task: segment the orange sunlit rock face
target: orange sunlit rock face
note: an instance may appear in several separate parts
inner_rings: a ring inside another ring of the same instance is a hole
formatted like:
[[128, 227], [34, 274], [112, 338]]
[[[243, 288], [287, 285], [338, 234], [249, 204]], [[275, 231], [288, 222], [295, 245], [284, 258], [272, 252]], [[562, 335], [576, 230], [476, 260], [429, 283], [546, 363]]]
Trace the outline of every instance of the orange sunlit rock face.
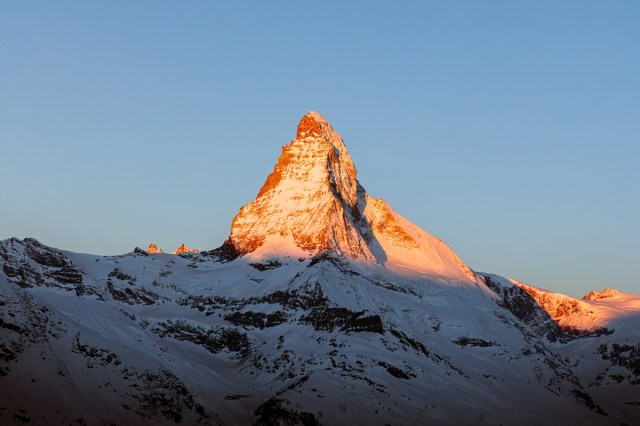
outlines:
[[328, 250], [345, 257], [376, 263], [403, 273], [419, 274], [427, 272], [433, 275], [466, 281], [475, 281], [475, 274], [440, 240], [432, 236], [394, 212], [384, 201], [369, 196], [357, 180], [356, 168], [341, 137], [321, 115], [310, 111], [300, 120], [295, 139], [283, 147], [277, 163], [253, 202], [243, 206], [233, 220], [228, 241], [239, 254], [248, 254], [265, 247], [264, 251], [281, 253], [301, 250], [310, 256]]
[[307, 113], [301, 120], [298, 125], [297, 130], [297, 134], [296, 139], [301, 140], [307, 138], [320, 138], [324, 136], [322, 122], [312, 115]]
[[564, 317], [582, 313], [585, 308], [579, 300], [574, 299], [567, 297], [558, 297], [558, 296], [537, 290], [531, 286], [521, 284], [520, 287], [532, 296], [538, 303], [551, 317], [553, 319], [559, 322]]
[[174, 254], [193, 253], [198, 253], [198, 250], [187, 247], [185, 244], [181, 244], [176, 250], [171, 253]]
[[148, 248], [147, 253], [151, 254], [158, 253], [164, 253], [164, 251], [156, 246], [156, 244], [152, 243], [150, 243]]
[[387, 204], [382, 200], [371, 197], [367, 197], [367, 203], [375, 208], [379, 212], [372, 224], [374, 230], [377, 235], [384, 235], [394, 246], [413, 248], [419, 248], [419, 244], [403, 229], [398, 224], [387, 208]]
[[[271, 237], [292, 238], [296, 246], [312, 254], [332, 248], [337, 252], [350, 257], [362, 256], [371, 258], [367, 245], [358, 229], [357, 218], [360, 212], [356, 170], [341, 137], [320, 114], [312, 112], [303, 117], [297, 129], [297, 139], [285, 146], [272, 174], [266, 180], [255, 201], [243, 207], [233, 221], [230, 240], [236, 249], [242, 253], [252, 252], [261, 246]], [[360, 188], [360, 201], [363, 202], [364, 190]]]
[[260, 190], [257, 197], [261, 197], [265, 193], [277, 187], [281, 180], [283, 176], [283, 172], [286, 171], [293, 157], [287, 152], [286, 147], [283, 147], [283, 151], [275, 167], [273, 172], [267, 177], [267, 179]]
[[602, 291], [590, 291], [587, 295], [583, 296], [583, 300], [592, 300], [595, 301], [612, 299], [621, 295], [620, 291], [614, 289], [606, 288]]

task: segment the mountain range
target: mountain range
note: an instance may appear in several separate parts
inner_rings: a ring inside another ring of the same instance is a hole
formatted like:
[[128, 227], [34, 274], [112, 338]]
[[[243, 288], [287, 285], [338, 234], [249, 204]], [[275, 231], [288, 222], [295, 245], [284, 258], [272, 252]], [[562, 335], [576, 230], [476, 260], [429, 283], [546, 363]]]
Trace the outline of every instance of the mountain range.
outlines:
[[384, 200], [369, 196], [357, 179], [357, 171], [342, 138], [320, 114], [311, 111], [300, 120], [295, 138], [285, 147], [254, 201], [242, 207], [232, 222], [229, 238], [216, 249], [198, 252], [183, 245], [171, 255], [153, 245], [114, 257], [69, 252], [49, 247], [32, 238], [0, 240], [0, 422], [4, 424], [203, 424], [307, 425], [326, 424], [400, 425], [427, 424], [624, 425], [640, 424], [640, 297], [610, 289], [591, 292], [580, 300], [501, 276], [472, 270], [443, 242], [396, 213]]
[[[187, 247], [185, 244], [181, 244], [175, 251], [171, 252], [171, 254], [177, 254], [192, 253], [196, 253], [199, 251], [198, 250]], [[147, 253], [152, 254], [160, 253], [164, 253], [164, 251], [155, 244], [154, 243], [150, 243], [147, 250]]]

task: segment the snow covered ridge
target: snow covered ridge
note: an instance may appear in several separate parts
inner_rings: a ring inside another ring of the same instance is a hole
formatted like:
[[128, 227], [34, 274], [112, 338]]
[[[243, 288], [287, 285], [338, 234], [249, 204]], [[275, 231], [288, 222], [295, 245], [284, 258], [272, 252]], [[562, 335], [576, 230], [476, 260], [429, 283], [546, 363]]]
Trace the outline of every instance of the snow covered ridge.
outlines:
[[609, 290], [578, 300], [496, 275], [471, 271], [445, 244], [398, 215], [383, 201], [369, 196], [359, 184], [344, 144], [332, 127], [316, 112], [302, 118], [295, 140], [287, 147], [255, 201], [242, 208], [233, 222], [230, 238], [217, 249], [175, 255], [137, 248], [120, 256], [100, 256], [68, 252], [45, 246], [33, 238], [0, 240], [0, 424], [221, 424], [364, 424], [368, 425], [565, 424], [611, 425], [640, 424], [640, 297]]

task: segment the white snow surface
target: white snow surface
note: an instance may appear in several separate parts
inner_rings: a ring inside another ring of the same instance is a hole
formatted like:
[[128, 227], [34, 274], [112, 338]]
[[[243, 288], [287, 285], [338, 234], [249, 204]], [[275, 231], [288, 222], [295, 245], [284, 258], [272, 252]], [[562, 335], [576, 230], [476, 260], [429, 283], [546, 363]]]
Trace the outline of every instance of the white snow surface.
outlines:
[[[368, 263], [331, 256], [306, 257], [286, 238], [227, 263], [205, 253], [184, 255], [133, 253], [109, 257], [56, 251], [31, 240], [6, 240], [1, 243], [0, 306], [2, 314], [2, 342], [6, 360], [0, 384], [7, 391], [0, 407], [0, 422], [18, 425], [20, 416], [27, 416], [34, 425], [84, 420], [88, 424], [175, 424], [263, 424], [264, 404], [280, 404], [298, 424], [310, 418], [321, 424], [565, 424], [570, 421], [582, 424], [631, 424], [638, 421], [638, 377], [630, 368], [602, 359], [600, 346], [638, 345], [638, 296], [624, 295], [620, 301], [594, 302], [587, 304], [604, 317], [606, 311], [611, 334], [553, 342], [508, 310], [480, 274], [477, 283], [416, 274], [409, 276]], [[231, 330], [246, 339], [246, 349], [225, 345], [216, 351], [210, 348], [220, 330]], [[54, 273], [62, 268], [41, 253], [57, 255], [82, 275], [78, 283], [66, 283]], [[273, 324], [254, 325], [241, 321], [254, 314], [274, 315]], [[516, 282], [490, 276], [502, 289], [520, 285]], [[592, 408], [586, 403], [582, 393], [592, 398]]]

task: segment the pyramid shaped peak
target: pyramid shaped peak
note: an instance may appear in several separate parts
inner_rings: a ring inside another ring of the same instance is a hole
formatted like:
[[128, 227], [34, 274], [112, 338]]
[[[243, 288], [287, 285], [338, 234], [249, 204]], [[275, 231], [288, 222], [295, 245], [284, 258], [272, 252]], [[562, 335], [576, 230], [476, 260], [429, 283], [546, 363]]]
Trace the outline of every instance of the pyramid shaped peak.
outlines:
[[339, 253], [346, 253], [352, 257], [371, 257], [359, 233], [354, 229], [356, 220], [352, 215], [353, 211], [360, 218], [358, 202], [363, 200], [364, 190], [359, 187], [354, 164], [340, 136], [318, 112], [309, 112], [300, 120], [297, 130], [297, 138], [284, 147], [273, 172], [269, 175], [254, 201], [243, 207], [233, 221], [230, 241], [238, 252], [245, 253], [253, 251], [271, 239], [293, 239], [296, 246], [314, 254], [333, 247]]
[[302, 118], [306, 117], [310, 117], [315, 120], [319, 123], [324, 123], [328, 124], [328, 121], [318, 112], [314, 111], [310, 111]]
[[333, 129], [326, 119], [319, 113], [314, 111], [310, 111], [304, 116], [303, 116], [298, 125], [297, 129], [296, 140], [315, 139], [322, 139], [326, 141], [336, 140], [341, 140], [340, 136]]
[[384, 201], [370, 197], [358, 182], [356, 168], [340, 136], [318, 112], [308, 112], [300, 121], [297, 131], [297, 138], [285, 145], [272, 173], [268, 176], [255, 200], [242, 207], [233, 220], [229, 238], [226, 243], [236, 254], [258, 256], [276, 253], [298, 257], [303, 253], [314, 256], [322, 252], [330, 252], [338, 256], [384, 267], [402, 273], [427, 273], [431, 276], [466, 281], [476, 281], [473, 272], [442, 242], [395, 213]]

